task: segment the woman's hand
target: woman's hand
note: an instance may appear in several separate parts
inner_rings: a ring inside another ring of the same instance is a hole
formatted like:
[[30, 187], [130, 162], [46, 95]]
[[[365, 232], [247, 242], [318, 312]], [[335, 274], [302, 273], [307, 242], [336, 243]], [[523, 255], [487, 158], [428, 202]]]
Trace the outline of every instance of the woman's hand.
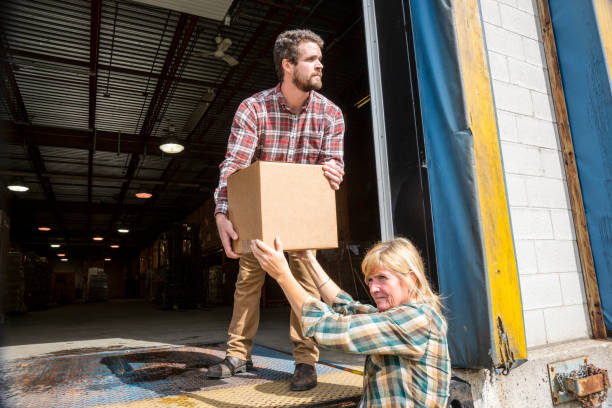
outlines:
[[287, 274], [291, 275], [291, 273], [286, 259], [283, 253], [282, 244], [279, 238], [277, 237], [274, 242], [275, 248], [269, 246], [260, 240], [252, 240], [250, 246], [254, 256], [258, 261], [261, 267], [273, 278], [277, 281]]

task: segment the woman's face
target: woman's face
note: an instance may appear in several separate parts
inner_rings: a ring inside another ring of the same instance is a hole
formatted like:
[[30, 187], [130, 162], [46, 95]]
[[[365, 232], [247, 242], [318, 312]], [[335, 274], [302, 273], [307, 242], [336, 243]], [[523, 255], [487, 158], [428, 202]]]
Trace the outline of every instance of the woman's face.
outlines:
[[372, 272], [368, 278], [368, 283], [370, 292], [376, 304], [379, 311], [384, 311], [391, 308], [410, 301], [410, 298], [414, 288], [412, 284], [409, 285], [405, 280], [400, 278], [393, 272], [383, 267], [379, 266]]

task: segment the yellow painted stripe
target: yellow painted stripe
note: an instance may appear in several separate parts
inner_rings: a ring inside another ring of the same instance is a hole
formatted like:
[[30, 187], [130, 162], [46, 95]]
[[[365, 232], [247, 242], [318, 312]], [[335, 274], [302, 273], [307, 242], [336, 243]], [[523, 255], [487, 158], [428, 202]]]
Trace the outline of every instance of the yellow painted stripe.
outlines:
[[[467, 105], [470, 127], [474, 137], [475, 163], [487, 269], [491, 302], [490, 309], [497, 348], [496, 362], [500, 364], [508, 360], [526, 359], [527, 355], [519, 284], [503, 172], [488, 65], [483, 37], [478, 0], [454, 1], [454, 16], [458, 40], [463, 82]], [[508, 359], [499, 322], [507, 335], [509, 348], [513, 356]]]
[[595, 10], [601, 38], [603, 43], [605, 58], [607, 62], [609, 81], [612, 82], [612, 0], [595, 0]]

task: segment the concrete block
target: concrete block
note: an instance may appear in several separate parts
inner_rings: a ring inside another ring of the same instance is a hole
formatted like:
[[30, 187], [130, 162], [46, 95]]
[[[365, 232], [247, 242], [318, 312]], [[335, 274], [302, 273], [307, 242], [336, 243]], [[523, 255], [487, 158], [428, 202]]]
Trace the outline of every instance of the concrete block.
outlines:
[[538, 272], [546, 274], [554, 272], [556, 273], [567, 272], [577, 272], [580, 268], [580, 263], [575, 241], [544, 240], [535, 242], [536, 257], [537, 257]]
[[500, 15], [498, 2], [494, 0], [482, 0], [480, 3], [483, 22], [490, 23], [494, 25], [501, 26], [501, 19]]
[[558, 274], [547, 274], [545, 275], [526, 275], [520, 276], [521, 294], [523, 306], [523, 310], [530, 310], [544, 308], [554, 307], [563, 305], [563, 301], [560, 283]]
[[535, 245], [534, 241], [530, 240], [516, 240], [515, 247], [516, 258], [517, 260], [518, 271], [520, 275], [525, 275], [534, 274], [538, 272], [536, 252], [535, 251]]
[[504, 82], [510, 82], [510, 75], [508, 70], [507, 59], [504, 55], [497, 53], [493, 51], [488, 52], [491, 77], [494, 79]]
[[502, 27], [515, 33], [537, 40], [539, 39], [538, 24], [534, 15], [510, 6], [501, 4], [500, 7], [500, 11], [502, 23]]
[[547, 92], [547, 83], [548, 79], [546, 76], [542, 67], [538, 67], [522, 61], [517, 60], [513, 58], [509, 58], [508, 62], [511, 81], [511, 83], [533, 90], [543, 92]]
[[536, 40], [525, 37], [522, 37], [524, 52], [525, 62], [537, 66], [542, 67], [546, 67], [546, 57], [544, 49], [542, 43]]
[[542, 345], [546, 344], [546, 335], [545, 326], [544, 315], [542, 310], [533, 310], [531, 311], [525, 311], [524, 314], [525, 331], [526, 333], [527, 347], [533, 347]]
[[520, 10], [528, 13], [537, 15], [538, 13], [537, 4], [532, 0], [517, 0], [517, 8]]
[[523, 180], [523, 176], [510, 174], [506, 174], [506, 186], [508, 197], [508, 201], [510, 206], [520, 206], [524, 207], [528, 205], [527, 195], [527, 191]]
[[553, 235], [552, 224], [550, 218], [549, 211], [545, 209], [535, 209], [511, 207], [511, 218], [514, 236], [514, 240], [546, 240], [553, 239]]
[[519, 142], [516, 121], [514, 113], [501, 110], [497, 109], [497, 114], [498, 126], [499, 132], [499, 136], [501, 140], [514, 142]]
[[505, 173], [542, 176], [546, 173], [542, 163], [540, 149], [536, 147], [515, 143], [501, 141], [501, 148]]
[[572, 214], [569, 209], [551, 209], [550, 211], [551, 219], [553, 227], [554, 238], [561, 240], [576, 240], [575, 229], [574, 227]]
[[549, 94], [542, 93], [535, 91], [531, 91], [535, 117], [540, 119], [549, 121], [556, 122], [556, 118], [554, 112], [554, 107], [553, 102]]
[[517, 59], [524, 59], [524, 52], [520, 35], [511, 32], [495, 25], [485, 22], [484, 27], [485, 38], [488, 51], [494, 51], [504, 55], [513, 57]]
[[540, 177], [530, 177], [526, 176], [524, 179], [528, 202], [530, 207], [547, 208], [568, 209], [570, 208], [568, 195], [566, 188], [565, 181], [559, 179]]
[[570, 306], [565, 306], [544, 310], [545, 323], [545, 327], [547, 335], [547, 342], [551, 343], [588, 338], [591, 334], [590, 323], [588, 317], [588, 313], [585, 305], [574, 305]]
[[518, 137], [521, 143], [534, 146], [559, 150], [556, 124], [552, 122], [534, 118], [529, 116], [517, 115], [516, 118], [518, 134]]
[[572, 272], [568, 273], [563, 273], [559, 274], [563, 300], [563, 305], [573, 305], [586, 303], [586, 294], [584, 288], [583, 278], [581, 273], [577, 272]]
[[562, 156], [560, 151], [551, 149], [540, 149], [540, 162], [542, 175], [548, 177], [554, 178], [565, 179], [565, 170], [563, 164]]
[[493, 89], [496, 108], [511, 112], [529, 116], [533, 115], [532, 99], [528, 89], [515, 85], [493, 80]]

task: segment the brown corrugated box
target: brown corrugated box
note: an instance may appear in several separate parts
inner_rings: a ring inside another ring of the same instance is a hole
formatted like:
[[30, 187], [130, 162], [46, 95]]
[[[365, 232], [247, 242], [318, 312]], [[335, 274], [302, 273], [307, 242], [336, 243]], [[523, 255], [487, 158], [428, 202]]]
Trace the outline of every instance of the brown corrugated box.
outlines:
[[335, 194], [323, 172], [321, 165], [314, 165], [258, 161], [247, 168], [237, 171], [228, 178], [228, 215], [239, 237], [233, 244], [233, 248], [236, 253], [250, 253], [249, 242], [253, 239], [260, 239], [269, 245], [274, 246], [274, 237], [279, 236], [285, 250], [315, 249], [334, 248], [338, 247]]

